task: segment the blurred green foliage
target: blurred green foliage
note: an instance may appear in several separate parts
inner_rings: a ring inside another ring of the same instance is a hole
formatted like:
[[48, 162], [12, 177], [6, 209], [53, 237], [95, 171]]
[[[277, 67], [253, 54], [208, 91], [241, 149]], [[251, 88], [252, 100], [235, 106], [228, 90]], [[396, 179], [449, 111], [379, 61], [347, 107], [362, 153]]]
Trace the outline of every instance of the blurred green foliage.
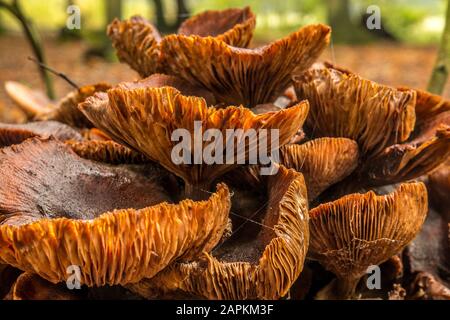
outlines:
[[[362, 28], [360, 18], [370, 4], [380, 6], [382, 23], [388, 31], [404, 42], [416, 44], [433, 44], [438, 42], [444, 26], [445, 0], [351, 0], [351, 16], [355, 25]], [[257, 13], [257, 23], [256, 38], [262, 41], [267, 41], [285, 35], [305, 24], [321, 22], [327, 22], [327, 0], [185, 0], [192, 13], [196, 13], [208, 9], [221, 9], [231, 7], [251, 6], [253, 11]], [[22, 4], [27, 14], [33, 19], [40, 30], [47, 31], [56, 31], [65, 25], [67, 0], [22, 0]], [[74, 2], [80, 7], [82, 15], [82, 30], [83, 34], [91, 37], [104, 32], [106, 21], [103, 0], [75, 0]], [[136, 13], [145, 16], [152, 21], [156, 21], [152, 0], [123, 0], [124, 6], [124, 16], [128, 17]], [[164, 0], [165, 14], [168, 21], [174, 21], [176, 17], [176, 11], [175, 0]], [[0, 20], [3, 26], [10, 30], [21, 30], [14, 20], [4, 12], [0, 12]]]

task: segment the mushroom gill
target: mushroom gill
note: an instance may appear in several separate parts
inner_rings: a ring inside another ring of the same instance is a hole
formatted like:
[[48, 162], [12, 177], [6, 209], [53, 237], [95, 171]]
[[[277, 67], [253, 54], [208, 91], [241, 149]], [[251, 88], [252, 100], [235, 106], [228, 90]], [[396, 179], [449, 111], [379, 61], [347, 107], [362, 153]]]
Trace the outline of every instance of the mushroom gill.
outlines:
[[214, 37], [232, 46], [245, 48], [249, 45], [252, 38], [256, 22], [256, 18], [249, 6], [242, 9], [238, 8], [234, 8], [222, 10], [208, 10], [194, 16], [184, 21], [180, 26], [178, 30], [178, 34], [187, 36], [192, 35], [197, 35], [203, 37]]
[[[173, 87], [125, 89], [118, 87], [87, 99], [80, 107], [83, 112], [96, 126], [104, 131], [114, 140], [144, 154], [184, 180], [187, 193], [190, 197], [197, 197], [201, 189], [209, 190], [212, 181], [234, 167], [236, 163], [230, 164], [225, 158], [231, 152], [233, 157], [240, 156], [248, 160], [248, 155], [259, 147], [267, 149], [268, 153], [289, 141], [302, 125], [308, 111], [308, 104], [304, 101], [293, 107], [281, 111], [255, 115], [248, 108], [234, 106], [218, 109], [208, 106], [203, 98], [185, 96]], [[269, 136], [272, 129], [278, 129], [278, 146], [272, 145], [270, 137], [266, 146], [248, 143], [247, 134], [261, 129], [266, 129]], [[202, 153], [206, 148], [213, 150], [215, 155], [222, 155], [222, 159], [209, 164], [197, 160], [195, 153], [199, 145]], [[173, 161], [174, 148], [182, 143], [185, 147], [179, 151], [183, 161], [179, 163]], [[204, 139], [207, 129], [215, 129], [221, 132], [221, 136]], [[226, 129], [241, 130], [243, 134], [227, 138]], [[244, 145], [245, 149], [241, 154], [236, 147]], [[176, 139], [172, 136], [177, 129], [177, 133], [183, 134]]]
[[422, 91], [405, 88], [395, 89], [364, 79], [348, 71], [333, 67], [311, 69], [295, 79], [296, 95], [301, 99], [307, 99], [311, 104], [311, 110], [305, 124], [307, 134], [313, 137], [345, 137], [353, 139], [358, 142], [362, 159], [356, 171], [344, 184], [355, 184], [356, 187], [386, 185], [416, 178], [431, 171], [441, 164], [450, 154], [450, 116], [448, 102], [439, 97]]
[[197, 202], [185, 200], [177, 204], [168, 204], [170, 198], [159, 184], [159, 180], [165, 178], [151, 166], [114, 166], [80, 158], [65, 144], [56, 140], [32, 138], [19, 145], [0, 149], [0, 165], [4, 186], [0, 191], [0, 263], [8, 264], [24, 271], [34, 273], [53, 283], [66, 281], [68, 266], [79, 266], [81, 284], [89, 286], [99, 286], [131, 283], [152, 276], [177, 259], [191, 260], [205, 250], [210, 250], [221, 238], [227, 224], [230, 201], [228, 188], [222, 184], [218, 185], [217, 190], [207, 201]]
[[322, 294], [321, 298], [352, 298], [355, 294], [356, 287], [360, 279], [367, 271], [368, 267], [381, 264], [405, 247], [418, 233], [425, 219], [428, 209], [427, 192], [424, 183], [404, 183], [395, 192], [384, 196], [378, 196], [372, 191], [365, 194], [351, 194], [329, 203], [322, 204], [315, 208], [310, 210], [310, 229], [311, 237], [309, 255], [312, 259], [317, 260], [328, 270], [334, 273], [337, 277]]
[[[156, 28], [150, 22], [139, 16], [133, 16], [131, 19], [122, 21], [115, 19], [108, 27], [107, 32], [112, 41], [113, 46], [116, 50], [120, 61], [126, 63], [143, 77], [149, 76], [155, 73], [164, 73], [166, 71], [160, 62], [161, 58], [161, 43], [164, 39]], [[179, 33], [192, 35], [195, 34], [202, 36], [213, 36], [220, 40], [235, 46], [244, 46], [248, 45], [252, 37], [255, 24], [255, 19], [254, 15], [248, 7], [241, 9], [230, 9], [219, 11], [206, 11], [187, 20], [180, 26]]]
[[358, 164], [359, 157], [358, 146], [356, 142], [350, 139], [344, 138], [321, 138], [309, 141], [301, 145], [293, 144], [283, 146], [280, 150], [280, 163], [288, 168], [292, 168], [304, 175], [308, 191], [308, 196], [309, 202], [313, 200], [320, 194], [329, 187], [345, 178], [352, 173]]
[[324, 25], [319, 24], [304, 27], [288, 36], [263, 47], [252, 49], [237, 48], [215, 38], [205, 38], [197, 36], [188, 36], [174, 35], [168, 36], [162, 40], [161, 45], [162, 64], [167, 73], [175, 75], [204, 87], [213, 93], [218, 101], [230, 104], [242, 104], [248, 107], [254, 107], [259, 104], [273, 102], [291, 83], [291, 74], [293, 69], [305, 70], [313, 63], [325, 48], [329, 41], [330, 33], [330, 28]]
[[286, 296], [290, 288], [302, 270], [309, 242], [307, 193], [304, 180], [301, 174], [281, 166], [276, 175], [267, 177], [267, 184], [268, 200], [265, 212], [256, 219], [260, 219], [259, 229], [248, 226], [235, 230], [231, 238], [218, 246], [210, 253], [206, 252], [202, 258], [191, 263], [174, 263], [153, 278], [142, 281], [128, 286], [132, 291], [148, 298], [152, 297], [165, 296], [171, 293], [180, 292], [190, 296], [211, 299], [276, 299]]

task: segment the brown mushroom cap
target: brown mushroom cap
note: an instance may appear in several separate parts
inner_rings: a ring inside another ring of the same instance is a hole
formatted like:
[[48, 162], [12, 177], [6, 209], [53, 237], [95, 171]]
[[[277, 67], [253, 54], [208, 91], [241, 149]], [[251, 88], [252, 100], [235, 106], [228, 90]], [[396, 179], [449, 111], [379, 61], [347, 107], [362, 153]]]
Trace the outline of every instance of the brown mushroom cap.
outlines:
[[209, 250], [218, 243], [227, 224], [230, 202], [228, 188], [224, 185], [219, 185], [217, 191], [208, 201], [198, 202], [186, 200], [176, 205], [165, 203], [154, 205], [169, 198], [158, 185], [157, 180], [148, 170], [123, 166], [112, 166], [81, 159], [67, 146], [54, 140], [42, 140], [34, 138], [26, 141], [20, 145], [1, 149], [0, 163], [4, 187], [0, 191], [0, 263], [5, 263], [26, 271], [35, 273], [53, 283], [67, 280], [66, 268], [72, 265], [81, 266], [81, 283], [90, 286], [125, 284], [138, 281], [145, 277], [151, 277], [177, 258], [192, 259], [204, 250]]
[[192, 81], [214, 93], [218, 101], [230, 104], [242, 104], [248, 107], [253, 107], [257, 105], [274, 101], [291, 83], [291, 74], [294, 69], [306, 70], [320, 54], [329, 42], [330, 28], [321, 24], [307, 26], [282, 39], [260, 48], [254, 49], [245, 49], [233, 47], [215, 38], [208, 37], [172, 35], [164, 38], [161, 43], [162, 62], [167, 73], [178, 76], [188, 81]]
[[184, 21], [178, 30], [178, 34], [187, 36], [192, 35], [196, 35], [204, 37], [212, 36], [229, 44], [236, 47], [246, 47], [249, 45], [252, 38], [256, 22], [256, 18], [249, 6], [242, 9], [238, 8], [234, 8], [223, 10], [208, 10], [192, 17]]
[[449, 158], [450, 154], [450, 101], [446, 101], [441, 97], [434, 95], [424, 91], [416, 90], [417, 96], [417, 102], [415, 107], [416, 119], [416, 124], [414, 130], [409, 138], [407, 142], [391, 146], [387, 148], [378, 156], [372, 162], [367, 165], [365, 169], [373, 184], [380, 184], [393, 183], [413, 179], [428, 173], [436, 168]]
[[442, 212], [447, 218], [450, 222], [450, 167], [450, 161], [447, 162], [429, 175], [428, 183], [430, 190], [430, 198], [432, 201], [432, 205]]
[[357, 166], [359, 157], [358, 146], [356, 142], [352, 140], [344, 138], [322, 138], [313, 140], [301, 145], [285, 145], [280, 150], [280, 163], [288, 168], [292, 168], [304, 175], [308, 191], [308, 198], [311, 202], [322, 192], [332, 185], [340, 181], [352, 173]]
[[401, 185], [395, 192], [384, 196], [378, 196], [373, 192], [349, 195], [330, 203], [322, 204], [310, 211], [310, 227], [311, 237], [309, 254], [313, 259], [317, 259], [325, 268], [331, 271], [339, 278], [358, 279], [365, 274], [368, 267], [382, 263], [405, 247], [418, 233], [425, 219], [427, 212], [427, 192], [423, 183], [407, 183]]
[[295, 85], [296, 93], [299, 99], [308, 99], [311, 105], [311, 110], [305, 124], [306, 130], [315, 137], [345, 137], [357, 141], [360, 148], [361, 155], [365, 158], [377, 155], [390, 145], [406, 141], [414, 129], [415, 119], [415, 114], [414, 110], [416, 99], [415, 91], [398, 90], [363, 79], [356, 75], [344, 73], [335, 69], [312, 69], [295, 78]]
[[54, 121], [41, 121], [37, 122], [31, 122], [24, 124], [10, 124], [0, 123], [0, 148], [22, 143], [25, 140], [32, 137], [39, 137], [46, 138], [52, 136], [62, 141], [72, 140], [79, 141], [83, 139], [82, 135], [77, 131], [65, 124]]
[[33, 90], [26, 86], [20, 83], [13, 81], [7, 81], [4, 86], [6, 92], [13, 102], [30, 117], [32, 117], [37, 114], [49, 112], [54, 109], [56, 103], [47, 98], [44, 93], [38, 90]]
[[139, 16], [134, 16], [128, 20], [121, 21], [116, 19], [108, 26], [107, 33], [112, 42], [113, 46], [116, 50], [119, 60], [126, 63], [143, 77], [156, 73], [162, 72], [159, 62], [161, 36], [156, 28], [147, 20]]
[[84, 102], [86, 98], [97, 92], [104, 92], [111, 88], [110, 84], [102, 83], [84, 86], [76, 90], [71, 92], [58, 102], [55, 108], [48, 112], [36, 114], [35, 119], [40, 121], [45, 120], [52, 120], [67, 124], [73, 127], [82, 128], [91, 128], [92, 124], [80, 111], [78, 108], [78, 104]]
[[4, 187], [0, 189], [0, 221], [4, 223], [12, 219], [14, 224], [24, 221], [32, 221], [41, 219], [45, 217], [50, 218], [64, 217], [76, 219], [92, 219], [102, 213], [116, 209], [123, 209], [132, 208], [139, 209], [171, 199], [159, 184], [165, 177], [153, 166], [114, 166], [86, 160], [79, 157], [66, 145], [53, 139], [44, 139], [32, 138], [19, 145], [0, 149], [0, 165]]
[[[448, 225], [450, 217], [448, 217], [431, 208], [428, 213], [427, 218], [421, 230], [411, 243], [406, 248], [403, 257], [408, 270], [412, 274], [416, 274], [420, 272], [425, 272], [434, 276], [439, 281], [441, 281], [450, 288], [450, 245], [448, 237]], [[431, 197], [433, 191], [431, 189], [429, 193]]]
[[[120, 60], [126, 63], [143, 77], [149, 76], [155, 73], [163, 73], [166, 71], [160, 63], [161, 45], [162, 38], [158, 31], [150, 22], [139, 16], [135, 16], [130, 19], [122, 21], [115, 19], [108, 27], [107, 33], [110, 38]], [[249, 8], [242, 9], [231, 9], [220, 11], [209, 11], [200, 14], [189, 19], [181, 26], [180, 31], [183, 33], [203, 33], [207, 30], [215, 34], [220, 41], [227, 41], [230, 45], [243, 46], [247, 46], [252, 37], [255, 24], [255, 17]], [[213, 21], [215, 29], [211, 30], [211, 21]], [[221, 16], [219, 25], [217, 16]], [[216, 34], [219, 30], [224, 33]]]
[[[234, 164], [217, 164], [207, 165], [201, 164], [183, 165], [176, 165], [172, 160], [171, 155], [173, 147], [178, 143], [171, 140], [172, 132], [176, 129], [186, 129], [193, 137], [194, 129], [194, 121], [201, 121], [203, 132], [211, 128], [219, 129], [223, 132], [227, 129], [279, 129], [279, 146], [286, 144], [302, 125], [308, 111], [308, 102], [302, 102], [295, 106], [278, 112], [255, 115], [248, 109], [243, 107], [228, 107], [223, 109], [209, 108], [203, 98], [184, 96], [176, 89], [169, 87], [162, 88], [142, 88], [127, 90], [120, 88], [110, 89], [107, 94], [97, 94], [93, 97], [87, 99], [80, 107], [87, 117], [99, 128], [105, 131], [116, 141], [133, 149], [141, 152], [184, 180], [187, 184], [208, 184], [216, 178], [235, 166]], [[202, 142], [204, 148], [210, 142]], [[224, 151], [227, 143], [223, 143]], [[248, 155], [249, 148], [245, 149]]]
[[147, 297], [174, 292], [184, 292], [196, 297], [201, 297], [211, 299], [277, 299], [286, 295], [302, 270], [309, 240], [306, 187], [302, 175], [294, 171], [280, 167], [278, 174], [268, 177], [268, 201], [267, 210], [261, 218], [262, 228], [256, 228], [256, 235], [249, 226], [243, 228], [211, 253], [206, 253], [201, 260], [190, 263], [175, 263], [152, 279], [142, 281], [128, 287], [133, 291]]

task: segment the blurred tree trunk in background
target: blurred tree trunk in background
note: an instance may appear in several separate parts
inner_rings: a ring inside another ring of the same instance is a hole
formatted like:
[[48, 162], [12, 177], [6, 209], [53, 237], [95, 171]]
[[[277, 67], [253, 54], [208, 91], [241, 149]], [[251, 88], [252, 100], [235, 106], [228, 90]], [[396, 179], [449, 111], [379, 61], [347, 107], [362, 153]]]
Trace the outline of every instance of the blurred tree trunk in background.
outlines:
[[122, 0], [105, 0], [106, 20], [106, 24], [109, 24], [115, 18], [121, 19], [122, 17]]
[[332, 29], [332, 37], [334, 42], [347, 43], [357, 43], [364, 42], [370, 40], [370, 36], [366, 29], [361, 28], [360, 25], [357, 25], [352, 22], [350, 14], [351, 5], [349, 0], [326, 0], [327, 6], [328, 22]]
[[154, 5], [155, 9], [156, 21], [156, 25], [159, 31], [164, 32], [168, 31], [168, 25], [166, 21], [166, 16], [164, 6], [162, 0], [153, 0]]
[[178, 15], [177, 18], [177, 29], [181, 24], [182, 22], [190, 16], [190, 12], [185, 3], [185, 0], [177, 0]]
[[190, 13], [186, 4], [185, 0], [176, 0], [177, 10], [177, 14], [176, 21], [172, 24], [168, 23], [166, 17], [167, 19], [166, 11], [164, 7], [164, 4], [162, 0], [152, 0], [154, 6], [156, 18], [156, 25], [159, 31], [163, 33], [170, 33], [175, 32], [183, 21], [188, 17]]
[[449, 75], [450, 71], [450, 0], [447, 0], [447, 11], [445, 21], [445, 25], [440, 46], [439, 49], [437, 59], [428, 85], [428, 90], [433, 93], [441, 95], [443, 91]]

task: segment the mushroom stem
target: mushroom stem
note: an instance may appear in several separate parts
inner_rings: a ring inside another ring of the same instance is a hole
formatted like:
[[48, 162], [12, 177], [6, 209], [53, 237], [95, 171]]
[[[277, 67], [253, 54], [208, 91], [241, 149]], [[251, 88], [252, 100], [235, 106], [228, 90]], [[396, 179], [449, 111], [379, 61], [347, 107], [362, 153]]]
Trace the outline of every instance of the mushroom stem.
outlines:
[[356, 288], [359, 282], [360, 278], [355, 278], [351, 277], [347, 278], [339, 278], [339, 276], [336, 280], [334, 289], [337, 299], [341, 299], [343, 300], [347, 299], [351, 299], [355, 296]]
[[185, 182], [185, 198], [191, 199], [196, 201], [208, 199], [210, 195], [209, 189], [210, 191], [210, 184], [208, 183], [191, 183]]

